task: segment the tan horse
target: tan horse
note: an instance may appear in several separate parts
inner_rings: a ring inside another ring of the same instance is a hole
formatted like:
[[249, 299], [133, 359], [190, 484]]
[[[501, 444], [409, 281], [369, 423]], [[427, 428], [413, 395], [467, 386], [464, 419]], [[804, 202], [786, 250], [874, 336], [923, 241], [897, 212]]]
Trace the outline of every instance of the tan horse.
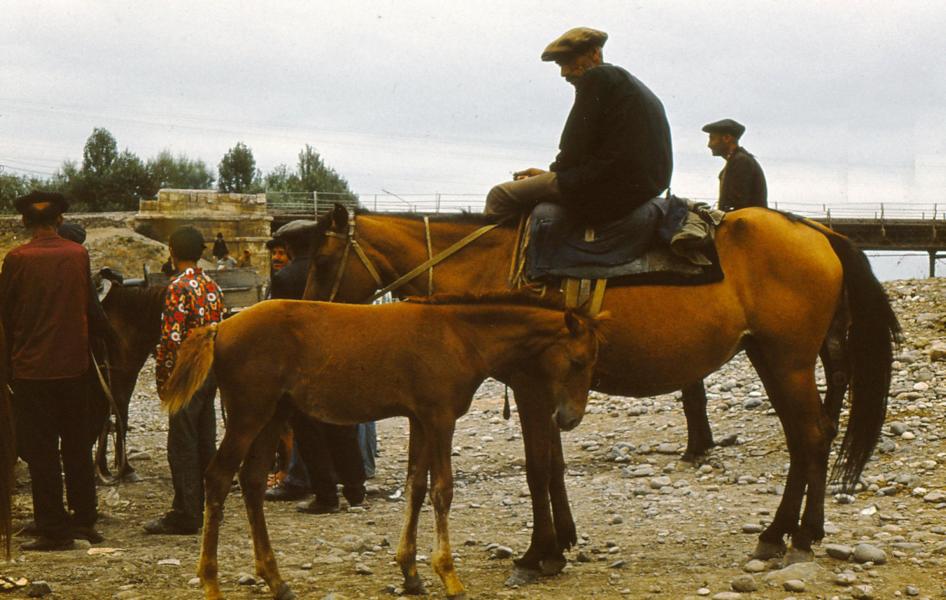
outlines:
[[[767, 209], [746, 209], [728, 214], [715, 239], [725, 279], [717, 283], [697, 287], [651, 286], [611, 288], [602, 305], [614, 316], [601, 327], [604, 340], [592, 388], [606, 393], [643, 397], [680, 390], [713, 372], [744, 348], [758, 372], [785, 431], [791, 464], [781, 502], [772, 523], [761, 533], [755, 556], [768, 557], [785, 553], [784, 536], [791, 535], [795, 561], [811, 557], [811, 543], [823, 538], [823, 510], [829, 450], [837, 431], [840, 396], [822, 403], [815, 384], [815, 362], [834, 316], [849, 311], [851, 322], [848, 333], [851, 375], [851, 415], [833, 475], [845, 486], [852, 486], [858, 479], [878, 439], [885, 416], [893, 343], [901, 331], [884, 291], [872, 273], [866, 257], [848, 240], [814, 223]], [[321, 218], [315, 236], [306, 299], [364, 302], [377, 288], [392, 282], [489, 222], [480, 215], [440, 216], [426, 220], [414, 214], [359, 214], [353, 223], [343, 207]], [[516, 563], [523, 571], [549, 573], [564, 564], [563, 550], [575, 543], [576, 536], [564, 486], [564, 461], [557, 433], [553, 431], [551, 448], [542, 445], [547, 436], [529, 433], [550, 428], [528, 407], [539, 401], [527, 390], [514, 389], [523, 429], [534, 526], [530, 547]], [[481, 236], [474, 244], [406, 283], [397, 293], [417, 295], [433, 291], [478, 293], [506, 288], [517, 232], [506, 225]]]
[[279, 300], [260, 303], [218, 325], [194, 331], [182, 346], [176, 367], [161, 396], [171, 414], [186, 404], [212, 368], [229, 418], [225, 436], [205, 475], [206, 504], [199, 572], [207, 599], [221, 598], [216, 557], [223, 504], [237, 468], [254, 542], [256, 570], [279, 600], [295, 597], [278, 572], [263, 516], [263, 495], [278, 436], [293, 408], [330, 423], [352, 424], [395, 416], [408, 416], [410, 426], [406, 519], [396, 555], [409, 593], [424, 592], [415, 564], [417, 523], [430, 472], [430, 495], [435, 514], [437, 547], [430, 560], [451, 598], [464, 597], [464, 589], [454, 569], [446, 524], [453, 493], [451, 454], [455, 421], [468, 410], [476, 388], [489, 375], [541, 395], [543, 416], [565, 430], [577, 426], [583, 415], [598, 347], [595, 320], [537, 305], [534, 301], [509, 294], [459, 302], [448, 299], [369, 306], [346, 305]]

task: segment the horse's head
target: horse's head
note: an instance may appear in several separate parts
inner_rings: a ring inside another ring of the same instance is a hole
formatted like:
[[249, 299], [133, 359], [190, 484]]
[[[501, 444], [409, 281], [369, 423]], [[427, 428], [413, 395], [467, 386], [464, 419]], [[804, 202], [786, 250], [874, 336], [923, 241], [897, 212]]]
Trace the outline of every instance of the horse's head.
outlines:
[[568, 431], [578, 426], [583, 418], [597, 358], [599, 343], [597, 328], [599, 318], [591, 318], [575, 311], [565, 311], [565, 325], [555, 341], [541, 352], [527, 372], [531, 371], [530, 376], [532, 386], [539, 386], [535, 391], [553, 402], [554, 419], [561, 430]]
[[372, 272], [375, 267], [365, 255], [363, 247], [356, 233], [354, 215], [345, 207], [336, 203], [334, 209], [318, 218], [313, 234], [310, 269], [304, 299], [313, 300], [347, 302], [364, 302], [379, 286], [379, 282]]

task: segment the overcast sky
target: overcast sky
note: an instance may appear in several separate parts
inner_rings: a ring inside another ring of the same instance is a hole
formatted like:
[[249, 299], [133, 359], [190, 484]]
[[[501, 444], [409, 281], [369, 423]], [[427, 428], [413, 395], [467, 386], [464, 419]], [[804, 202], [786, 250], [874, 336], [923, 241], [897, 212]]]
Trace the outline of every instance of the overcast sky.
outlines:
[[770, 202], [905, 201], [946, 203], [946, 3], [939, 1], [895, 2], [556, 1], [198, 2], [45, 2], [0, 0], [0, 164], [12, 170], [51, 173], [66, 159], [80, 160], [83, 144], [94, 126], [109, 128], [120, 144], [146, 159], [165, 148], [215, 165], [238, 140], [250, 146], [263, 172], [282, 162], [292, 165], [301, 146], [311, 143], [358, 193], [484, 193], [513, 170], [550, 163], [574, 93], [553, 64], [538, 60], [543, 47], [569, 27], [585, 25], [609, 32], [604, 60], [623, 66], [647, 84], [663, 100], [671, 123], [675, 153], [674, 192], [690, 197], [715, 197], [721, 160], [709, 155], [701, 125], [728, 116], [748, 125], [743, 144], [758, 157], [769, 179]]

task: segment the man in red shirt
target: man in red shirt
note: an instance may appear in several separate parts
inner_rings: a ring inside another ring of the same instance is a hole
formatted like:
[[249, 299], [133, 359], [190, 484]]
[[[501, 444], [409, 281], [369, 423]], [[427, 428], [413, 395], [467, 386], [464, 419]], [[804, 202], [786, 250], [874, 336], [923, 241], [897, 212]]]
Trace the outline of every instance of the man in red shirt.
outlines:
[[[103, 539], [93, 528], [97, 518], [97, 503], [89, 432], [91, 428], [89, 398], [90, 393], [89, 316], [91, 288], [89, 255], [82, 246], [59, 236], [57, 232], [68, 204], [62, 194], [34, 191], [17, 199], [15, 205], [32, 237], [31, 241], [12, 250], [5, 256], [0, 274], [0, 317], [3, 321], [12, 375], [13, 402], [19, 454], [28, 463], [31, 479], [36, 539], [22, 546], [23, 550], [63, 550], [73, 548], [73, 537], [99, 542]], [[67, 512], [63, 503], [63, 470], [68, 498], [73, 514]]]
[[[174, 490], [172, 509], [164, 515], [145, 524], [146, 532], [152, 534], [195, 534], [202, 522], [204, 500], [203, 487], [203, 475], [215, 451], [216, 426], [214, 404], [216, 389], [214, 380], [211, 375], [184, 409], [169, 418], [167, 450]], [[196, 265], [204, 249], [203, 235], [193, 227], [181, 227], [171, 234], [169, 241], [171, 258], [179, 275], [171, 281], [166, 294], [160, 342], [156, 350], [156, 379], [159, 396], [175, 365], [178, 349], [190, 332], [199, 327], [221, 321], [223, 314], [223, 295], [218, 285]]]

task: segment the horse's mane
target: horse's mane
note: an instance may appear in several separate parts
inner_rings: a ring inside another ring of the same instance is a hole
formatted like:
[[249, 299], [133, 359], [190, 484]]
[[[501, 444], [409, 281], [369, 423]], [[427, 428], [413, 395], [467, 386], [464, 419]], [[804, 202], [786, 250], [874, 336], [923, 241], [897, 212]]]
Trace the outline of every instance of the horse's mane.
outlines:
[[486, 305], [506, 305], [529, 306], [560, 311], [564, 310], [559, 302], [549, 298], [536, 296], [532, 293], [521, 291], [494, 291], [481, 294], [468, 293], [464, 294], [435, 294], [431, 296], [412, 296], [405, 299], [406, 302], [418, 304], [439, 305], [475, 304]]

